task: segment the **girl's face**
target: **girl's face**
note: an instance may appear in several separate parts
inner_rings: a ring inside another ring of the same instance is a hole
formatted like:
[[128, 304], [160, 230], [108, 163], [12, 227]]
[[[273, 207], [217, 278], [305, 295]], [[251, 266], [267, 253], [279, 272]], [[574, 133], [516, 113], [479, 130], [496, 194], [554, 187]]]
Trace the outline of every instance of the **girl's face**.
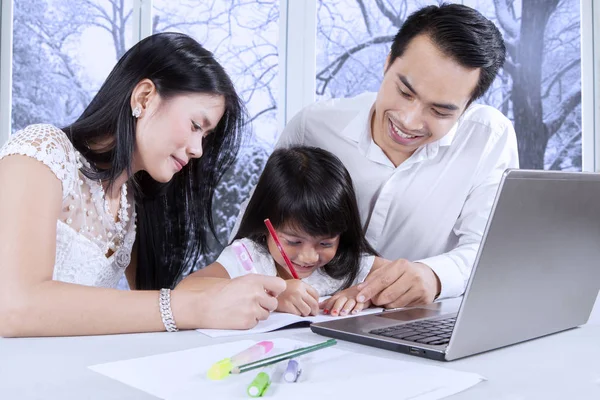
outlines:
[[135, 158], [135, 169], [144, 170], [156, 181], [165, 183], [171, 180], [174, 174], [182, 170], [192, 158], [201, 158], [203, 151], [203, 139], [210, 134], [224, 114], [225, 106], [223, 97], [209, 94], [180, 95], [166, 101], [157, 96], [153, 96], [146, 104], [137, 122]]
[[[282, 246], [300, 278], [305, 278], [311, 275], [315, 270], [328, 264], [335, 256], [338, 248], [340, 237], [339, 235], [332, 237], [313, 237], [302, 231], [294, 228], [284, 226], [276, 231]], [[291, 274], [273, 239], [268, 234], [267, 239], [268, 249], [275, 262], [279, 266], [278, 270], [284, 270], [291, 278]]]

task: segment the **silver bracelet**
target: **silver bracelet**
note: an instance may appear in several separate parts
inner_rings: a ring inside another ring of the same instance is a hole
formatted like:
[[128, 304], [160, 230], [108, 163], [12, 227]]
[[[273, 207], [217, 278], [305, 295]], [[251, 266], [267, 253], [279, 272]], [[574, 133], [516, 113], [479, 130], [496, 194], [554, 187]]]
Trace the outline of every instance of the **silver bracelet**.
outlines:
[[179, 331], [175, 323], [172, 312], [170, 298], [170, 289], [164, 288], [160, 290], [159, 302], [159, 306], [162, 320], [165, 327], [168, 332], [174, 332]]

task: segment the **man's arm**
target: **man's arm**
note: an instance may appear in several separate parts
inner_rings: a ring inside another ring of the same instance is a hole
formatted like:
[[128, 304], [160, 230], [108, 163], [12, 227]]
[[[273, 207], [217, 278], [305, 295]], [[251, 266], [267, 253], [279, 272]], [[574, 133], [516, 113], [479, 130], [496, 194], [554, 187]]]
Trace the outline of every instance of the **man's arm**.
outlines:
[[432, 269], [438, 277], [441, 283], [441, 290], [439, 298], [457, 297], [463, 294], [470, 276], [483, 235], [503, 173], [507, 168], [518, 168], [519, 164], [516, 136], [512, 125], [508, 125], [505, 131], [496, 133], [498, 139], [489, 141], [487, 155], [482, 161], [476, 175], [475, 183], [466, 200], [460, 215], [454, 227], [454, 232], [458, 238], [458, 245], [452, 250], [444, 254], [415, 261], [426, 265]]
[[465, 202], [461, 213], [453, 229], [459, 239], [456, 247], [447, 253], [411, 262], [407, 260], [398, 260], [371, 274], [360, 287], [361, 291], [358, 296], [362, 296], [363, 301], [372, 299], [375, 304], [390, 307], [399, 307], [427, 303], [437, 298], [459, 297], [465, 290], [494, 200], [502, 175], [507, 168], [518, 168], [518, 155], [516, 137], [513, 127], [508, 123], [504, 131], [493, 131], [487, 148], [475, 176], [475, 183]]

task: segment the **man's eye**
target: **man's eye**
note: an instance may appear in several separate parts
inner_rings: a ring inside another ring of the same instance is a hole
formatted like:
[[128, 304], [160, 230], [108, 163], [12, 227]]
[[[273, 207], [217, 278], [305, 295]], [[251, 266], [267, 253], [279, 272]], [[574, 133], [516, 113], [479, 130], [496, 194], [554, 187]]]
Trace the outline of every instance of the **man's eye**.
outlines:
[[442, 113], [436, 110], [437, 109], [432, 109], [432, 110], [434, 114], [435, 115], [439, 117], [447, 117], [451, 115], [449, 114]]

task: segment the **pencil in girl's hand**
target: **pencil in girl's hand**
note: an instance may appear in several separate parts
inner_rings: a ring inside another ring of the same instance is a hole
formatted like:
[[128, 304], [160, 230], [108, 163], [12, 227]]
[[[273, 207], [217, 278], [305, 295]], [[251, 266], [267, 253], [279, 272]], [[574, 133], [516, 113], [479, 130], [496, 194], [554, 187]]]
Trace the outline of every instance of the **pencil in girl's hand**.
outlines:
[[268, 218], [264, 220], [264, 222], [268, 229], [270, 234], [282, 256], [286, 264], [294, 279], [299, 279], [298, 275], [290, 260], [286, 254], [272, 225]]

